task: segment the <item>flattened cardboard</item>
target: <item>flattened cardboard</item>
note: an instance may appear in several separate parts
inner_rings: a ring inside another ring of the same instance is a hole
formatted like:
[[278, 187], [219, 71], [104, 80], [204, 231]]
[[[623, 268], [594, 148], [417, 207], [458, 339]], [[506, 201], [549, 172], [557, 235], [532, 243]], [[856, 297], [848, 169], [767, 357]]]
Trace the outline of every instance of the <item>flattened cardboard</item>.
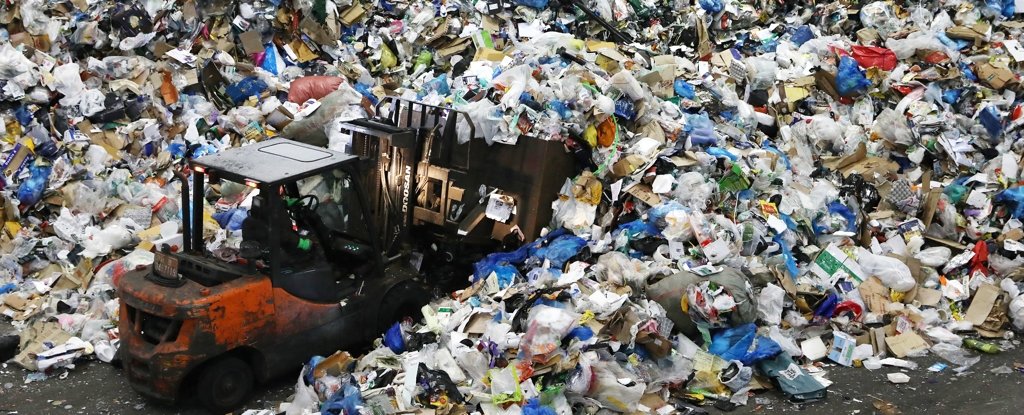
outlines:
[[262, 52], [264, 50], [262, 42], [262, 35], [257, 31], [252, 30], [241, 33], [239, 36], [241, 43], [246, 54], [250, 55]]
[[661, 203], [661, 197], [654, 193], [649, 185], [640, 183], [625, 189], [626, 193], [632, 195], [638, 199], [651, 206], [655, 206]]
[[975, 326], [980, 326], [984, 324], [998, 297], [1001, 292], [1000, 287], [990, 284], [982, 284], [976, 291], [965, 316], [965, 320], [970, 322]]
[[877, 277], [872, 276], [857, 287], [865, 304], [869, 311], [877, 313], [884, 313], [886, 304], [890, 303], [888, 296], [889, 291], [881, 282]]
[[915, 352], [927, 349], [929, 346], [921, 336], [912, 331], [897, 335], [886, 337], [885, 342], [889, 349], [897, 358], [903, 358]]
[[915, 301], [924, 306], [934, 306], [938, 304], [942, 297], [942, 292], [938, 290], [921, 287], [918, 287], [917, 293]]

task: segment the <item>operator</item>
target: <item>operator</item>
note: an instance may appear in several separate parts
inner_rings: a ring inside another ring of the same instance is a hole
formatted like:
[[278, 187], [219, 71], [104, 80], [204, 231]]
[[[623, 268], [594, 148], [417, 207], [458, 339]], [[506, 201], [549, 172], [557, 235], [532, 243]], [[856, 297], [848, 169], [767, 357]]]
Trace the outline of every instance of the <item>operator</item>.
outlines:
[[[286, 261], [290, 262], [307, 257], [311, 250], [313, 245], [311, 240], [302, 236], [294, 229], [290, 215], [280, 215], [276, 220], [276, 224], [279, 231], [279, 248], [287, 254]], [[258, 195], [252, 198], [252, 206], [247, 217], [242, 223], [242, 232], [243, 240], [250, 240], [258, 242], [263, 246], [268, 246], [269, 240], [270, 218], [267, 217], [267, 211], [263, 197]], [[286, 204], [295, 203], [285, 198]]]

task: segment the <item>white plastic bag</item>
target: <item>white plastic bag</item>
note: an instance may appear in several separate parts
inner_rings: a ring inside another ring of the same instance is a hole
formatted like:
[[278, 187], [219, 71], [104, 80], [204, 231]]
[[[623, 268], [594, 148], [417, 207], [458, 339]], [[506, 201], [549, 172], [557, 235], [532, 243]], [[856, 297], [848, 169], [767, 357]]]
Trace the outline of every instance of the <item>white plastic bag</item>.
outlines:
[[1018, 330], [1024, 330], [1024, 294], [1019, 295], [1010, 302], [1009, 309], [1011, 318], [1014, 325]]
[[898, 259], [880, 255], [875, 255], [863, 248], [858, 248], [858, 265], [866, 272], [870, 275], [878, 277], [886, 287], [890, 288], [898, 292], [906, 292], [914, 288], [916, 283], [908, 266]]
[[785, 290], [780, 287], [770, 283], [761, 291], [758, 300], [758, 317], [769, 325], [776, 326], [781, 324], [782, 319], [783, 303], [785, 295]]
[[946, 247], [933, 247], [922, 250], [914, 256], [916, 258], [921, 261], [922, 265], [933, 267], [938, 267], [947, 263], [953, 254], [950, 249]]
[[314, 412], [318, 410], [319, 406], [319, 399], [314, 387], [310, 385], [306, 385], [303, 379], [308, 369], [304, 368], [300, 373], [296, 384], [294, 398], [285, 411], [285, 415], [303, 415], [309, 412]]

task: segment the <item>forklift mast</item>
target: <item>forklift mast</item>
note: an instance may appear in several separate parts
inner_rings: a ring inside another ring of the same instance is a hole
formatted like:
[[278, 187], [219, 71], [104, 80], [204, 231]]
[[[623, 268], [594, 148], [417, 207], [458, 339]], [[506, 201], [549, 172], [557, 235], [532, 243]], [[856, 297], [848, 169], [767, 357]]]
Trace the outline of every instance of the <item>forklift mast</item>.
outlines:
[[[513, 234], [524, 240], [535, 239], [552, 218], [550, 206], [567, 177], [572, 174], [574, 161], [561, 142], [522, 136], [516, 145], [495, 144], [490, 146], [476, 134], [475, 126], [466, 113], [447, 107], [431, 105], [396, 97], [385, 97], [376, 106], [377, 118], [352, 120], [341, 125], [352, 137], [346, 151], [363, 159], [364, 184], [371, 214], [382, 238], [382, 251], [389, 256], [397, 254], [410, 237], [454, 238], [475, 244], [493, 243]], [[488, 203], [495, 198], [514, 203], [513, 214], [508, 218], [486, 215]], [[459, 144], [460, 132], [471, 140]]]

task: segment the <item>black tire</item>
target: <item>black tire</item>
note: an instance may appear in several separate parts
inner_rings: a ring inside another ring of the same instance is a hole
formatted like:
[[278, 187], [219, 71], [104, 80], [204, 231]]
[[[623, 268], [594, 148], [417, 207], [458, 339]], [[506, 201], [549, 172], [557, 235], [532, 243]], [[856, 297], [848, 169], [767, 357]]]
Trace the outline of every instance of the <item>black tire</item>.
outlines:
[[379, 326], [378, 335], [383, 333], [395, 323], [407, 317], [411, 317], [417, 319], [421, 317], [420, 308], [430, 302], [430, 291], [425, 287], [414, 282], [405, 282], [394, 287], [386, 294], [379, 311]]
[[254, 385], [254, 376], [251, 368], [245, 361], [233, 356], [227, 356], [218, 359], [202, 369], [196, 384], [196, 393], [201, 404], [212, 413], [222, 414], [233, 410], [245, 403]]

